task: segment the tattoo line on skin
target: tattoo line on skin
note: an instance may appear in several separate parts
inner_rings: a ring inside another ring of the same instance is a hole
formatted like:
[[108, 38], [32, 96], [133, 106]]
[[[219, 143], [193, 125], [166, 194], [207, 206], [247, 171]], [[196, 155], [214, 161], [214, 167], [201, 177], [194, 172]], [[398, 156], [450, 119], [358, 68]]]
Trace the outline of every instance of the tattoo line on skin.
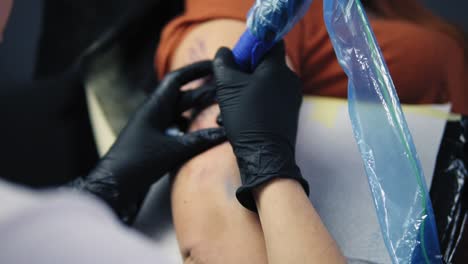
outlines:
[[[188, 49], [187, 54], [186, 60], [185, 60], [187, 65], [195, 63], [203, 60], [210, 59], [207, 50], [206, 44], [203, 40], [199, 39], [196, 39], [194, 44]], [[194, 89], [199, 87], [205, 83], [209, 77], [205, 77], [188, 83], [181, 88], [182, 91], [185, 91]]]
[[206, 59], [209, 59], [209, 56], [207, 52], [206, 43], [200, 39], [196, 39], [194, 45], [190, 47], [188, 51], [189, 55], [187, 59], [187, 63], [190, 64]]

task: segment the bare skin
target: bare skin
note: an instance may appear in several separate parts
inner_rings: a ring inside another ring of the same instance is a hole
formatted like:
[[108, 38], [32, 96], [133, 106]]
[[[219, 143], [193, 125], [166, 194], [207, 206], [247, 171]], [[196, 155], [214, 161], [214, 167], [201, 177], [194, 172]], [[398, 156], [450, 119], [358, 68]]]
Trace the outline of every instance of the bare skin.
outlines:
[[[240, 206], [235, 197], [235, 191], [240, 184], [239, 174], [236, 161], [230, 145], [225, 143], [198, 156], [183, 166], [176, 177], [172, 191], [172, 206], [174, 223], [181, 253], [186, 263], [267, 263], [265, 244], [258, 216]], [[212, 127], [216, 126], [215, 120], [219, 111], [218, 106], [212, 106], [201, 113], [192, 125], [191, 130], [196, 130], [206, 127]]]
[[312, 206], [302, 187], [297, 181], [286, 179], [277, 179], [257, 189], [255, 194], [258, 211], [265, 238], [269, 264], [295, 263], [299, 264], [316, 263], [346, 263], [346, 260], [340, 252], [336, 243], [327, 230], [316, 211]]
[[[207, 264], [228, 263], [346, 263], [336, 244], [326, 230], [302, 189], [287, 181], [274, 182], [259, 190], [257, 194], [257, 202], [260, 209], [259, 216], [245, 209], [236, 201], [235, 190], [240, 186], [240, 178], [236, 160], [230, 145], [226, 143], [200, 155], [183, 166], [176, 177], [172, 191], [172, 206], [175, 228], [181, 252], [185, 263], [202, 263]], [[232, 20], [216, 20], [201, 24], [189, 34], [176, 50], [171, 63], [172, 69], [177, 69], [196, 60], [211, 59], [220, 46], [232, 47], [245, 29], [245, 23]], [[191, 130], [217, 126], [215, 121], [220, 111], [217, 106], [212, 106], [201, 113], [192, 124]], [[290, 197], [277, 204], [278, 195]], [[190, 89], [198, 83], [183, 88]], [[294, 211], [290, 211], [292, 202]], [[290, 229], [291, 225], [296, 226]]]
[[[240, 184], [240, 179], [236, 161], [231, 146], [227, 143], [210, 150], [196, 157], [182, 167], [175, 180], [172, 191], [172, 206], [174, 222], [181, 253], [186, 263], [267, 263], [267, 258], [265, 244], [258, 216], [240, 206], [235, 197], [235, 191]], [[176, 69], [199, 60], [212, 59], [220, 46], [232, 46], [243, 32], [245, 25], [241, 22], [229, 20], [201, 25], [186, 37], [174, 54], [171, 65], [171, 69]], [[191, 130], [217, 126], [215, 121], [219, 111], [218, 106], [212, 106], [199, 114], [192, 124]], [[230, 29], [230, 33], [219, 34], [207, 33], [214, 29], [218, 32], [226, 32], [225, 27]], [[190, 89], [200, 83], [196, 81], [183, 88]], [[204, 44], [200, 45], [202, 39]]]

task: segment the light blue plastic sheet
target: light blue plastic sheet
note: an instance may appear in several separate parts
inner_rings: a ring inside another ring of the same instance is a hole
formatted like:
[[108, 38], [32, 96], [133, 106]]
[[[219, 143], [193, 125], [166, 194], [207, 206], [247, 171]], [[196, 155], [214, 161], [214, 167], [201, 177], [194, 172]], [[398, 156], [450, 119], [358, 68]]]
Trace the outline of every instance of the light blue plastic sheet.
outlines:
[[365, 168], [384, 239], [393, 263], [442, 263], [433, 211], [419, 160], [390, 75], [360, 0], [324, 0], [324, 19], [339, 62], [349, 78], [348, 95], [350, 116], [356, 140], [363, 159]]

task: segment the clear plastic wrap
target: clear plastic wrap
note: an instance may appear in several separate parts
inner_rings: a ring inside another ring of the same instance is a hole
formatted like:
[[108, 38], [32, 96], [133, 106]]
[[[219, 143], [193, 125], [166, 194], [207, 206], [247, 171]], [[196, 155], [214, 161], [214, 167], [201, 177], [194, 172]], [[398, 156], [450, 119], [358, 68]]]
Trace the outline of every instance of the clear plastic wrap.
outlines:
[[253, 70], [263, 56], [274, 44], [282, 39], [305, 14], [309, 8], [313, 0], [257, 0], [249, 12], [247, 22], [247, 30], [241, 37], [239, 41], [233, 50], [234, 55], [238, 64], [246, 70]]
[[390, 75], [360, 0], [324, 0], [324, 19], [338, 59], [349, 79], [348, 95], [350, 116], [356, 140], [363, 159], [381, 228], [388, 251], [394, 263], [442, 263], [433, 211], [419, 160]]
[[305, 14], [309, 8], [313, 0], [256, 0], [255, 4], [248, 13], [247, 26], [254, 36], [256, 36], [259, 40], [272, 41], [276, 42], [282, 39]]

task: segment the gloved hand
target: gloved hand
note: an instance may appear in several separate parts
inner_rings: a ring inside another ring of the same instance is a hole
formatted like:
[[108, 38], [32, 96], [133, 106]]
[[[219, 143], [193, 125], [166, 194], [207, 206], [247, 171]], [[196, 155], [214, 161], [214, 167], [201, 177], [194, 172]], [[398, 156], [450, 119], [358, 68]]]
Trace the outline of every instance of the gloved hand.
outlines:
[[282, 42], [273, 48], [253, 73], [243, 73], [235, 62], [232, 52], [226, 48], [221, 48], [217, 53], [214, 63], [214, 72], [217, 89], [217, 99], [220, 106], [222, 119], [227, 135], [236, 156], [241, 175], [242, 185], [236, 192], [237, 199], [246, 208], [255, 211], [256, 206], [252, 193], [253, 189], [276, 178], [286, 178], [298, 180], [308, 194], [308, 185], [302, 176], [300, 170], [295, 161], [295, 147], [298, 124], [299, 110], [302, 102], [301, 83], [299, 78], [286, 66], [284, 46]]
[[74, 186], [92, 193], [100, 197], [110, 205], [125, 222], [132, 222], [150, 186], [168, 172], [200, 153], [226, 140], [223, 128], [203, 130], [181, 136], [169, 136], [165, 134], [166, 130], [174, 124], [182, 112], [206, 101], [209, 94], [198, 91], [188, 92], [183, 94], [179, 91], [181, 86], [191, 81], [208, 75], [212, 73], [212, 62], [201, 62], [184, 68], [169, 74], [160, 84], [156, 90], [139, 109], [124, 129], [111, 149], [101, 160], [93, 171], [85, 178], [74, 182]]

